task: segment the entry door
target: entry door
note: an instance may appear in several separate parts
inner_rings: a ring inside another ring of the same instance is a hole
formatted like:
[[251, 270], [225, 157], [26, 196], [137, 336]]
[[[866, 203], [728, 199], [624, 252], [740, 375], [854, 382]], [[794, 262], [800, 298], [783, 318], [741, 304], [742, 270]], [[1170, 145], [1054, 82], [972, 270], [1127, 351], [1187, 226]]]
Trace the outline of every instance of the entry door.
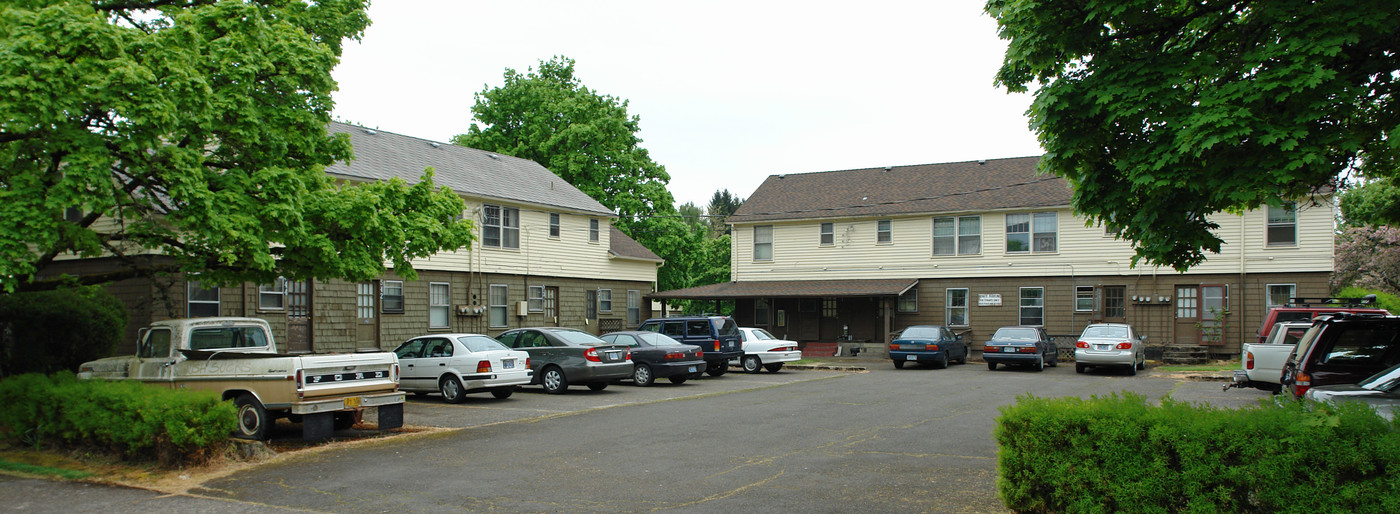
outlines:
[[1224, 285], [1203, 285], [1200, 292], [1201, 300], [1201, 344], [1214, 345], [1223, 345], [1226, 331], [1226, 314], [1228, 310], [1228, 287]]
[[559, 307], [559, 291], [558, 287], [546, 286], [543, 292], [544, 314], [547, 324], [554, 326], [559, 326], [559, 319], [558, 315]]
[[308, 352], [312, 351], [311, 308], [311, 281], [298, 281], [289, 283], [287, 312], [288, 316], [287, 351], [292, 352]]
[[1175, 312], [1173, 336], [1174, 344], [1185, 345], [1196, 345], [1201, 343], [1199, 326], [1200, 318], [1200, 302], [1199, 285], [1177, 285], [1175, 289]]
[[1101, 286], [1100, 291], [1102, 301], [1100, 303], [1101, 309], [1099, 313], [1101, 319], [1105, 322], [1112, 322], [1121, 323], [1126, 321], [1126, 286]]
[[378, 338], [379, 332], [377, 312], [378, 281], [357, 283], [357, 305], [356, 348], [379, 348]]

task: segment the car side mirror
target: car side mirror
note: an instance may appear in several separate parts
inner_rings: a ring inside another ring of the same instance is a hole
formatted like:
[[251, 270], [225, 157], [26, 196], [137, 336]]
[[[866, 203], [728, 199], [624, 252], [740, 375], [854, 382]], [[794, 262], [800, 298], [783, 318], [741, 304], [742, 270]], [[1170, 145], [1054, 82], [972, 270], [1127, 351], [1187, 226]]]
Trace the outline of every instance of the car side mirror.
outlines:
[[1139, 336], [1138, 339], [1142, 342], [1146, 342], [1147, 338], [1146, 334], [1141, 336]]

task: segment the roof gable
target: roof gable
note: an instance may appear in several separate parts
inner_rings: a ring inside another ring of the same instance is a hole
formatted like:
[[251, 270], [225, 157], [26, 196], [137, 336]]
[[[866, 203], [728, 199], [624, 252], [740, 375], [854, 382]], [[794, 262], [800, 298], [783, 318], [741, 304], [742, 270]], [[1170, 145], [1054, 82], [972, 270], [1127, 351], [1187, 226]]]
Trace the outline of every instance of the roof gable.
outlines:
[[1037, 173], [1038, 156], [963, 162], [859, 169], [769, 176], [729, 219], [730, 223], [841, 217], [855, 217], [1069, 206], [1072, 191], [1065, 179]]
[[656, 254], [624, 233], [615, 226], [610, 225], [609, 239], [610, 253], [616, 257], [661, 262], [665, 261]]

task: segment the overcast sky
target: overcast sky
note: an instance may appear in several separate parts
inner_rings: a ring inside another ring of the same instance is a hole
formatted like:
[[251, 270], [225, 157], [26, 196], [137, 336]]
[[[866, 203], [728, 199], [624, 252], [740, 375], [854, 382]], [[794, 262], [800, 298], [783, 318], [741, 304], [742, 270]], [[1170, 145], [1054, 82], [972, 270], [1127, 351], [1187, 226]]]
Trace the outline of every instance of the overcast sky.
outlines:
[[474, 93], [501, 85], [506, 67], [523, 72], [558, 54], [576, 60], [575, 75], [590, 89], [629, 101], [629, 113], [640, 117], [642, 145], [669, 172], [677, 206], [688, 201], [704, 207], [716, 190], [726, 189], [746, 199], [768, 175], [1038, 155], [1042, 152], [1023, 115], [1032, 96], [1008, 93], [992, 85], [1006, 46], [977, 0], [828, 2], [705, 1], [696, 3], [655, 1], [556, 1], [376, 0], [368, 11], [372, 22], [361, 43], [349, 42], [334, 75], [339, 83], [334, 114], [338, 119], [402, 134], [445, 142], [469, 127]]

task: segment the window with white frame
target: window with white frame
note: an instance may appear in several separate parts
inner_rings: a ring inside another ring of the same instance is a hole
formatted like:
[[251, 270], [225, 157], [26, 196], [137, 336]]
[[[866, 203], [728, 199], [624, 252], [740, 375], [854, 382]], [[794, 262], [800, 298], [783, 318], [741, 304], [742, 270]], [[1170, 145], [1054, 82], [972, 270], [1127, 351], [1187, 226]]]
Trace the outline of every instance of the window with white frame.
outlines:
[[888, 244], [892, 243], [892, 220], [877, 220], [877, 244]]
[[200, 281], [191, 279], [187, 281], [187, 316], [191, 318], [200, 317], [212, 317], [220, 315], [219, 287], [215, 286], [207, 286]]
[[1266, 287], [1266, 310], [1285, 305], [1291, 302], [1291, 299], [1295, 297], [1296, 293], [1296, 288], [1295, 284], [1268, 284]]
[[827, 222], [820, 224], [819, 239], [819, 243], [822, 245], [834, 245], [834, 223]]
[[627, 290], [627, 323], [629, 327], [637, 327], [640, 323], [640, 290]]
[[1297, 242], [1296, 217], [1296, 205], [1290, 202], [1280, 206], [1269, 205], [1267, 211], [1267, 246], [1295, 246]]
[[544, 286], [530, 286], [527, 291], [528, 297], [528, 308], [529, 312], [543, 312], [544, 308]]
[[449, 311], [450, 287], [448, 283], [431, 282], [429, 285], [429, 303], [428, 307], [429, 321], [429, 328], [448, 328]]
[[1058, 217], [1056, 212], [1037, 212], [1035, 213], [1019, 213], [1006, 215], [1006, 252], [1010, 253], [1043, 252], [1057, 252], [1057, 239]]
[[938, 256], [965, 255], [975, 255], [981, 252], [980, 246], [981, 240], [980, 216], [972, 216], [946, 217], [935, 218], [933, 222], [933, 255]]
[[1044, 322], [1044, 289], [1040, 287], [1020, 287], [1019, 312], [1019, 325], [1043, 326]]
[[946, 290], [946, 324], [949, 326], [969, 326], [969, 290], [965, 288], [950, 288]]
[[600, 241], [600, 221], [596, 218], [591, 218], [590, 221], [589, 237], [589, 241], [595, 243]]
[[372, 323], [375, 316], [375, 284], [372, 282], [362, 282], [357, 284], [356, 305], [357, 303], [357, 316], [361, 323]]
[[403, 281], [392, 281], [386, 280], [381, 283], [381, 307], [384, 313], [404, 313], [404, 300]]
[[755, 299], [754, 304], [754, 323], [758, 326], [768, 326], [770, 322], [770, 306], [768, 300], [764, 299]]
[[605, 312], [609, 313], [612, 312], [612, 291], [609, 289], [598, 289], [598, 307], [600, 312]]
[[753, 226], [753, 260], [758, 261], [770, 261], [773, 257], [773, 225]]
[[901, 313], [912, 313], [918, 311], [918, 291], [917, 287], [912, 287], [898, 297], [897, 311]]
[[1091, 312], [1095, 310], [1095, 286], [1076, 286], [1075, 291], [1075, 310], [1078, 312]]
[[549, 213], [549, 237], [554, 238], [559, 238], [561, 233], [560, 226], [560, 214], [556, 213]]
[[489, 318], [488, 322], [490, 327], [499, 328], [508, 326], [508, 305], [509, 301], [508, 286], [503, 284], [493, 284], [489, 286], [488, 297], [488, 312]]
[[287, 280], [283, 277], [278, 277], [272, 284], [259, 284], [259, 309], [264, 310], [285, 310], [286, 304]]
[[512, 248], [519, 248], [519, 212], [517, 208], [504, 207], [495, 205], [483, 205], [483, 245], [489, 247]]

